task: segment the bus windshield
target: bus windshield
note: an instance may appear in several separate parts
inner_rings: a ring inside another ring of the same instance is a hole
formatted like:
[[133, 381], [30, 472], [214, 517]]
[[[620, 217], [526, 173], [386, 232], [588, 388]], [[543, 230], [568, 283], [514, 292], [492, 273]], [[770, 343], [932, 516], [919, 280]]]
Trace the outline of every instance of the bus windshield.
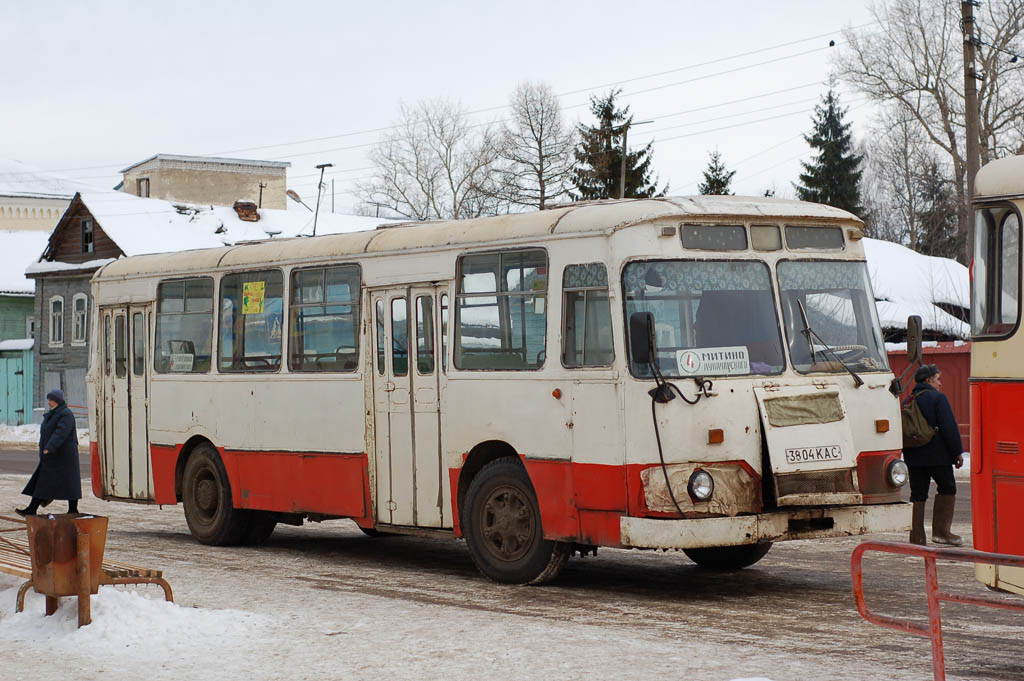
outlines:
[[[624, 268], [623, 281], [626, 319], [635, 312], [651, 312], [655, 322], [659, 370], [667, 377], [694, 377], [780, 373], [785, 365], [768, 267], [760, 261], [645, 261], [631, 263]], [[651, 377], [651, 367], [631, 364], [631, 372], [637, 377]]]
[[[843, 364], [856, 371], [880, 371], [889, 370], [868, 277], [866, 263], [846, 261], [783, 261], [778, 264], [778, 281], [791, 360], [797, 372], [845, 372]], [[800, 309], [801, 304], [806, 314], [806, 323], [818, 338], [805, 332], [805, 322]]]

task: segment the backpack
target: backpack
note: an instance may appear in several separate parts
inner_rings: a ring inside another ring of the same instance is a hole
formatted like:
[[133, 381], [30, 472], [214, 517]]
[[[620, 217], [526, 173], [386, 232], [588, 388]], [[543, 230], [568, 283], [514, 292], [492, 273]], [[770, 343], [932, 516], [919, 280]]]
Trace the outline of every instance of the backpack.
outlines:
[[934, 437], [938, 429], [931, 426], [925, 418], [916, 400], [918, 395], [913, 395], [903, 407], [901, 413], [903, 440], [903, 448], [910, 448], [922, 447], [930, 442]]

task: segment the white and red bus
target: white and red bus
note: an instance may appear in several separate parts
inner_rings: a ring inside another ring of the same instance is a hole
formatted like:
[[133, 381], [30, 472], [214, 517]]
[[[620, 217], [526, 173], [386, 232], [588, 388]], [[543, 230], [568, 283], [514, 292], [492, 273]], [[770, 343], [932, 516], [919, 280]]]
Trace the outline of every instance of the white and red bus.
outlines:
[[900, 460], [900, 420], [862, 248], [862, 222], [847, 212], [808, 203], [731, 197], [697, 197], [581, 203], [538, 212], [461, 221], [404, 224], [371, 231], [121, 259], [104, 266], [93, 278], [96, 332], [90, 371], [93, 489], [101, 499], [183, 505], [189, 528], [198, 541], [211, 544], [258, 543], [279, 524], [348, 517], [369, 533], [429, 533], [466, 539], [473, 560], [485, 575], [503, 582], [536, 583], [555, 577], [571, 553], [600, 547], [679, 548], [701, 565], [738, 569], [761, 559], [774, 541], [896, 531], [909, 527], [908, 506], [898, 500], [907, 469]]
[[[989, 163], [977, 173], [973, 206], [975, 217], [972, 277], [971, 420], [971, 482], [974, 547], [978, 550], [1024, 556], [1024, 432], [1021, 411], [1024, 401], [1024, 333], [1021, 329], [1021, 229], [1024, 206], [1024, 156], [1012, 156]], [[976, 564], [977, 579], [993, 587], [1024, 593], [1024, 569]]]

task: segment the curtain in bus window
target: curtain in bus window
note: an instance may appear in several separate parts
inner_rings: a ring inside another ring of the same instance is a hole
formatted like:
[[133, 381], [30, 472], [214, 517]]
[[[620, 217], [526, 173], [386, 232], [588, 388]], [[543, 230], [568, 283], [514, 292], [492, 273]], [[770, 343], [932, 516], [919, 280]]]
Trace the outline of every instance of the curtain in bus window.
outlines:
[[527, 250], [464, 256], [460, 261], [459, 289], [456, 304], [456, 329], [455, 365], [462, 369], [522, 370], [540, 369], [545, 357], [547, 269], [546, 254], [541, 248]]
[[614, 357], [612, 339], [606, 268], [602, 262], [579, 265], [567, 265], [563, 273], [563, 313], [564, 317], [563, 364], [567, 367], [610, 366]]
[[[630, 263], [624, 270], [623, 281], [626, 298], [626, 320], [633, 312], [650, 312], [654, 316], [659, 369], [668, 377], [768, 374], [781, 372], [784, 365], [780, 336], [768, 268], [764, 263], [740, 261], [655, 261]], [[636, 376], [648, 377], [652, 374], [649, 366], [631, 364], [631, 370]]]
[[[879, 371], [888, 369], [887, 361], [865, 263], [848, 261], [785, 261], [778, 264], [778, 278], [784, 319], [792, 362], [798, 372], [845, 372], [843, 363], [855, 371]], [[802, 304], [809, 326], [820, 339], [808, 339], [800, 308]]]
[[279, 269], [226, 275], [221, 281], [219, 340], [219, 370], [226, 372], [276, 371], [280, 367], [282, 343], [282, 300], [283, 278]]
[[158, 287], [155, 338], [153, 351], [154, 369], [157, 373], [205, 373], [210, 370], [212, 353], [213, 307], [213, 281], [209, 278], [195, 278], [184, 280], [162, 282]]
[[292, 273], [289, 333], [289, 370], [294, 371], [333, 372], [355, 372], [358, 364], [358, 332], [360, 279], [358, 266], [351, 265], [297, 270]]

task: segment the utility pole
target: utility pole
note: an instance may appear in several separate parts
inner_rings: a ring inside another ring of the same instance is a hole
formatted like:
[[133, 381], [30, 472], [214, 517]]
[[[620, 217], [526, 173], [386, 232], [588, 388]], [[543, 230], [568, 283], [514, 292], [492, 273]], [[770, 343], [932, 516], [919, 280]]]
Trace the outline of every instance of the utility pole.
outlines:
[[262, 197], [263, 189], [269, 186], [261, 181], [258, 183], [259, 191], [258, 208], [262, 208]]
[[[973, 10], [977, 3], [972, 0], [962, 0], [961, 6], [963, 33], [964, 84], [965, 90], [967, 193], [967, 209], [969, 217], [974, 194], [975, 177], [980, 168], [980, 132], [975, 49], [978, 41]], [[963, 261], [969, 263], [973, 253], [973, 231], [971, 227], [973, 220], [969, 219], [960, 225], [966, 231], [962, 235], [965, 251]]]
[[654, 122], [650, 120], [633, 123], [631, 119], [621, 126], [622, 130], [622, 145], [620, 171], [618, 199], [624, 198], [625, 186], [625, 179], [627, 160], [627, 154], [628, 150], [627, 141], [628, 130], [631, 125], [641, 125]]
[[335, 181], [332, 177], [331, 189], [332, 197], [332, 206], [331, 211], [333, 215], [335, 212]]
[[314, 222], [312, 236], [316, 236], [316, 232], [318, 213], [320, 199], [323, 192], [323, 177], [325, 169], [329, 167], [333, 167], [333, 163], [325, 163], [314, 166], [321, 170], [321, 176], [318, 185], [318, 195], [315, 213], [314, 216]]

